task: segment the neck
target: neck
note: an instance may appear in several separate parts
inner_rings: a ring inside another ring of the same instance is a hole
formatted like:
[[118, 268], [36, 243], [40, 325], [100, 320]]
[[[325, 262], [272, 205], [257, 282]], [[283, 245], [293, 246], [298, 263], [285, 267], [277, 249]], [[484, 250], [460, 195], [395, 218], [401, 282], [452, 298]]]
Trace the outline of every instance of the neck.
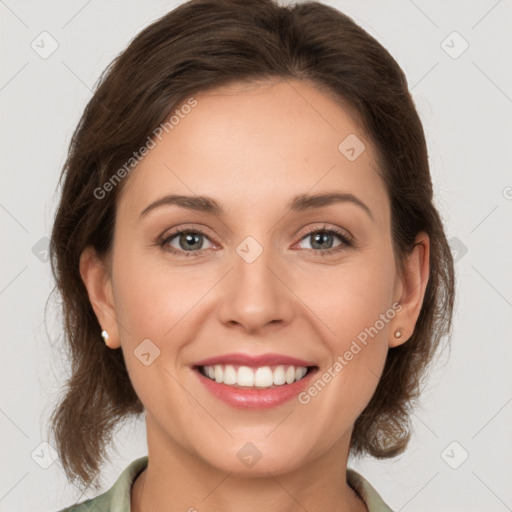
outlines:
[[234, 471], [223, 472], [177, 443], [167, 441], [164, 446], [153, 437], [148, 435], [148, 466], [135, 480], [131, 493], [131, 512], [141, 512], [150, 510], [154, 512], [194, 511], [209, 512], [220, 510], [227, 512], [259, 512], [263, 509], [275, 512], [302, 512], [306, 510], [311, 512], [327, 510], [343, 512], [367, 512], [367, 508], [363, 501], [346, 482], [346, 466], [348, 455], [348, 442], [350, 435], [342, 438], [324, 454], [287, 472], [269, 469], [255, 473], [241, 474]]

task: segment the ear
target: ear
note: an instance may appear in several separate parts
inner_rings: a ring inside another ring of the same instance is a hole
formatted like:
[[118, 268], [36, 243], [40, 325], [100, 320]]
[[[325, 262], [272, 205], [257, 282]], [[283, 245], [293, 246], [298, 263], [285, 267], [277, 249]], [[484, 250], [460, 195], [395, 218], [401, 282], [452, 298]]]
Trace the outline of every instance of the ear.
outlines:
[[116, 312], [112, 289], [111, 275], [105, 264], [98, 256], [94, 249], [90, 246], [85, 248], [81, 255], [79, 266], [80, 274], [87, 290], [90, 302], [102, 329], [107, 331], [109, 336], [108, 345], [110, 348], [115, 349], [120, 347], [120, 342], [119, 333], [117, 325]]
[[[395, 316], [390, 335], [389, 348], [396, 347], [407, 341], [412, 335], [418, 318], [420, 313], [429, 277], [430, 263], [430, 240], [428, 234], [424, 232], [420, 232], [416, 237], [414, 247], [404, 262], [404, 270], [403, 275], [398, 277], [398, 288], [402, 290], [401, 293], [396, 300], [401, 304], [402, 308]], [[394, 334], [398, 328], [402, 333], [401, 338], [396, 338]]]

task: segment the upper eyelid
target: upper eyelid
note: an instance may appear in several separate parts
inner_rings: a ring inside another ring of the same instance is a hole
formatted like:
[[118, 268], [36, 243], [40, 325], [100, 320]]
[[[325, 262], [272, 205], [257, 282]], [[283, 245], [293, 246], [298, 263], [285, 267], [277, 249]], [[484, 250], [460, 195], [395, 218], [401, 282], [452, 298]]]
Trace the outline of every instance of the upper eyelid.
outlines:
[[352, 240], [354, 238], [352, 234], [347, 230], [338, 226], [334, 226], [324, 223], [324, 225], [322, 226], [312, 228], [308, 228], [306, 232], [303, 234], [302, 238], [316, 232], [327, 232], [331, 231], [334, 234], [339, 236], [343, 235]]

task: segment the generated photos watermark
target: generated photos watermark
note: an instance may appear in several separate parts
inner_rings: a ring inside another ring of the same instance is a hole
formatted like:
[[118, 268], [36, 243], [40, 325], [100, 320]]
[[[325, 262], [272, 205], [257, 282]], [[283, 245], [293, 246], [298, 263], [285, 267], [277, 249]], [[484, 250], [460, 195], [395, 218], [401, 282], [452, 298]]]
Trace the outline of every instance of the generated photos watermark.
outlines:
[[299, 394], [298, 400], [301, 404], [306, 405], [310, 402], [313, 397], [317, 396], [319, 392], [323, 390], [328, 383], [332, 381], [349, 363], [368, 343], [368, 337], [372, 338], [378, 334], [385, 326], [389, 321], [395, 317], [396, 313], [401, 311], [403, 306], [396, 301], [386, 312], [381, 314], [378, 320], [371, 326], [366, 328], [357, 335], [357, 340], [353, 339], [349, 349], [345, 351], [343, 355], [339, 355], [334, 363], [318, 377], [316, 381], [307, 389]]

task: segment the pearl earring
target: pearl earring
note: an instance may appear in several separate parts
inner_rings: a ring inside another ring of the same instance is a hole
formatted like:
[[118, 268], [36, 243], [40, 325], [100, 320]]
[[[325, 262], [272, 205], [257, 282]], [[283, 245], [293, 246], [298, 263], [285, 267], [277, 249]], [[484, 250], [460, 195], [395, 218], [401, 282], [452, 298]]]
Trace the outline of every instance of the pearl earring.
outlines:
[[396, 338], [400, 338], [402, 336], [402, 332], [400, 328], [398, 328], [394, 333], [394, 335]]
[[108, 332], [105, 330], [104, 329], [101, 333], [101, 335], [104, 341], [107, 345], [108, 347], [108, 343], [109, 337]]

